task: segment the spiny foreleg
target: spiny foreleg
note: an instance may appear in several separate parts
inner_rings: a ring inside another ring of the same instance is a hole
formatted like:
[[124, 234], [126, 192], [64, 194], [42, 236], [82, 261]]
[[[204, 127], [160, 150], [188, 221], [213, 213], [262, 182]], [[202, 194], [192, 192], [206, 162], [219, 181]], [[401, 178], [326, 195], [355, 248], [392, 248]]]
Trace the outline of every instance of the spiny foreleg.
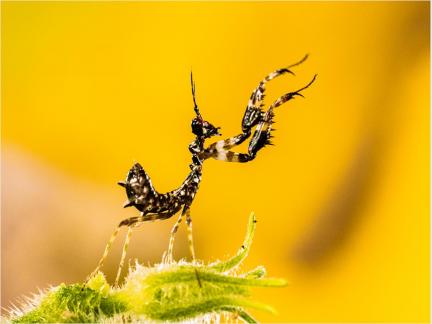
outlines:
[[199, 154], [199, 159], [202, 161], [207, 159], [211, 157], [215, 159], [220, 160], [232, 162], [235, 155], [231, 154], [229, 150], [233, 147], [239, 145], [245, 141], [246, 139], [250, 137], [251, 132], [249, 132], [237, 135], [224, 140], [219, 141], [214, 143], [210, 145]]
[[228, 149], [236, 145], [235, 140], [237, 138], [242, 138], [242, 135], [237, 136], [224, 141], [220, 141], [214, 144], [210, 145], [208, 149], [204, 150], [205, 158], [211, 157], [215, 159], [230, 162], [247, 162], [253, 160], [258, 152], [260, 150], [267, 145], [271, 145], [271, 138], [273, 137], [271, 133], [273, 129], [272, 126], [274, 122], [274, 108], [278, 107], [296, 96], [302, 96], [301, 92], [309, 87], [316, 79], [316, 74], [311, 81], [305, 86], [295, 91], [287, 93], [275, 100], [266, 112], [262, 115], [261, 119], [257, 125], [254, 133], [248, 147], [248, 153], [239, 153], [231, 151]]
[[250, 136], [250, 131], [246, 134], [241, 134], [212, 144], [202, 152], [200, 159], [204, 160], [211, 157], [218, 160], [229, 162], [237, 162], [244, 163], [253, 160], [255, 157], [257, 152], [266, 145], [270, 144], [271, 133], [271, 129], [273, 122], [274, 113], [273, 112], [273, 108], [270, 108], [263, 116], [261, 121], [257, 126], [249, 145], [248, 153], [237, 153], [229, 149], [241, 143]]
[[254, 159], [259, 150], [260, 150], [267, 145], [272, 145], [271, 140], [272, 136], [271, 131], [274, 130], [272, 126], [274, 122], [273, 120], [274, 116], [274, 108], [278, 107], [288, 101], [295, 98], [295, 96], [299, 96], [303, 97], [301, 92], [309, 87], [316, 79], [316, 75], [314, 75], [313, 79], [305, 86], [295, 91], [287, 93], [280, 97], [272, 103], [267, 111], [264, 115], [262, 121], [258, 124], [256, 128], [253, 136], [249, 144], [248, 151], [250, 160]]
[[272, 145], [271, 140], [272, 136], [271, 134], [274, 115], [274, 108], [278, 107], [288, 101], [295, 98], [295, 96], [299, 96], [303, 97], [301, 92], [309, 87], [316, 79], [316, 75], [314, 75], [313, 79], [305, 86], [295, 91], [287, 93], [280, 97], [271, 104], [269, 108], [264, 115], [262, 119], [256, 128], [253, 136], [249, 144], [248, 151], [250, 160], [254, 159], [259, 150], [260, 150], [267, 145]]
[[303, 63], [307, 59], [308, 55], [305, 55], [300, 61], [293, 64], [285, 68], [282, 68], [275, 71], [266, 76], [258, 85], [252, 93], [250, 98], [244, 115], [242, 121], [242, 129], [243, 133], [247, 133], [256, 125], [261, 121], [264, 116], [263, 106], [264, 106], [263, 102], [265, 95], [265, 87], [266, 83], [272, 80], [277, 77], [287, 73], [294, 75], [294, 73], [289, 69]]
[[[243, 133], [233, 137], [212, 144], [207, 148], [201, 151], [200, 156], [200, 160], [204, 160], [211, 157], [215, 159], [230, 162], [247, 162], [255, 158], [256, 153], [263, 147], [270, 143], [271, 134], [270, 136], [273, 113], [272, 109], [287, 101], [304, 89], [308, 87], [309, 85], [295, 92], [287, 94], [278, 99], [267, 112], [263, 112], [263, 104], [265, 88], [266, 83], [281, 75], [288, 73], [295, 74], [289, 69], [302, 63], [308, 58], [307, 54], [302, 60], [285, 68], [279, 69], [269, 74], [259, 83], [257, 87], [252, 93], [242, 120], [242, 129]], [[249, 149], [247, 154], [230, 151], [231, 148], [240, 144], [250, 137], [252, 128], [258, 126], [249, 145]]]
[[286, 102], [292, 99], [296, 96], [298, 96], [305, 97], [300, 92], [308, 88], [315, 80], [317, 76], [316, 74], [315, 74], [311, 81], [305, 86], [301, 88], [296, 91], [287, 93], [280, 97], [272, 103], [272, 104], [269, 109], [275, 108], [280, 106]]
[[244, 163], [253, 160], [260, 149], [267, 145], [272, 145], [270, 140], [273, 136], [271, 134], [272, 127], [274, 114], [273, 112], [273, 108], [269, 108], [269, 110], [265, 113], [263, 118], [257, 126], [253, 136], [249, 144], [248, 149], [248, 153], [239, 153], [231, 151], [219, 152], [217, 159], [224, 158], [225, 161], [230, 162], [239, 162]]

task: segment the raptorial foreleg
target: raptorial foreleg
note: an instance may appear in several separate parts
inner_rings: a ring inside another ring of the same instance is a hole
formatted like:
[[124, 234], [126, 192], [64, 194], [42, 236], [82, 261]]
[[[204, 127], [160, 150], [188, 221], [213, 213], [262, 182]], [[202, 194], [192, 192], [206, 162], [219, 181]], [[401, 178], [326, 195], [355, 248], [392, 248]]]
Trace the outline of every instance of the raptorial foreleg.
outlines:
[[248, 153], [238, 153], [230, 150], [230, 148], [240, 144], [250, 136], [250, 131], [246, 134], [241, 134], [212, 144], [201, 153], [200, 157], [201, 161], [210, 158], [215, 158], [213, 159], [229, 162], [237, 162], [244, 163], [253, 160], [256, 154], [264, 145], [269, 144], [270, 134], [273, 116], [274, 116], [272, 108], [270, 108], [264, 115], [258, 125], [249, 145]]
[[269, 109], [264, 113], [263, 113], [261, 118], [249, 143], [248, 149], [248, 153], [239, 153], [228, 150], [238, 144], [240, 138], [242, 143], [250, 135], [250, 131], [246, 134], [242, 134], [224, 141], [220, 141], [213, 144], [203, 151], [203, 160], [211, 157], [215, 159], [230, 162], [240, 162], [244, 163], [253, 160], [258, 152], [260, 150], [267, 145], [271, 145], [271, 138], [273, 137], [271, 133], [273, 129], [272, 126], [274, 122], [274, 108], [278, 107], [296, 96], [303, 96], [301, 92], [309, 87], [316, 80], [316, 74], [311, 81], [305, 86], [295, 91], [287, 93], [280, 97], [270, 105]]
[[249, 132], [237, 135], [224, 140], [219, 141], [212, 144], [201, 152], [199, 155], [200, 160], [203, 161], [209, 158], [213, 158], [219, 160], [229, 161], [232, 162], [231, 159], [235, 156], [231, 156], [231, 154], [226, 155], [232, 147], [239, 145], [245, 141], [246, 139], [250, 137], [251, 132]]
[[308, 88], [315, 80], [317, 76], [316, 74], [315, 74], [311, 81], [305, 86], [293, 92], [290, 92], [283, 95], [276, 100], [272, 103], [269, 109], [275, 108], [280, 106], [286, 102], [292, 99], [296, 96], [298, 96], [305, 97], [300, 92]]
[[[243, 133], [233, 137], [212, 144], [200, 153], [200, 160], [204, 160], [210, 158], [230, 162], [247, 162], [254, 159], [258, 151], [266, 145], [270, 144], [271, 132], [271, 126], [273, 122], [273, 109], [279, 106], [297, 95], [301, 95], [299, 92], [305, 89], [313, 82], [315, 78], [306, 86], [294, 92], [290, 92], [279, 98], [274, 102], [266, 112], [263, 111], [263, 104], [265, 88], [266, 83], [275, 78], [286, 73], [295, 74], [289, 69], [300, 64], [306, 60], [308, 56], [307, 54], [302, 60], [285, 68], [279, 69], [269, 74], [259, 83], [257, 87], [252, 93], [242, 120], [242, 129]], [[248, 153], [239, 153], [229, 150], [233, 147], [240, 144], [250, 137], [252, 128], [257, 126], [249, 146]]]
[[255, 157], [259, 150], [260, 150], [267, 145], [272, 145], [271, 140], [272, 136], [271, 132], [275, 129], [272, 128], [274, 115], [274, 108], [278, 107], [288, 101], [292, 99], [296, 96], [302, 96], [301, 92], [309, 87], [316, 79], [316, 74], [313, 78], [309, 83], [303, 87], [295, 91], [287, 93], [280, 97], [275, 101], [271, 104], [269, 108], [264, 115], [262, 120], [257, 126], [248, 147], [248, 152], [251, 159], [255, 158]]
[[307, 59], [308, 55], [305, 55], [300, 61], [285, 68], [282, 68], [275, 71], [266, 76], [258, 85], [252, 93], [250, 98], [242, 120], [242, 129], [243, 133], [247, 133], [256, 125], [261, 121], [264, 116], [263, 106], [263, 102], [265, 95], [265, 87], [266, 83], [277, 77], [287, 73], [294, 75], [294, 73], [289, 69], [303, 63]]

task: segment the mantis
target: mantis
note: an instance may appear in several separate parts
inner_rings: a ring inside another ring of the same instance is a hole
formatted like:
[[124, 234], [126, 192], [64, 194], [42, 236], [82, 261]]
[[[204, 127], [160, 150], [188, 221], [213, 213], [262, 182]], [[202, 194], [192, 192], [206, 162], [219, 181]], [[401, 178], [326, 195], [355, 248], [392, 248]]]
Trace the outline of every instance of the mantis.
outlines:
[[[146, 221], [163, 220], [168, 219], [180, 212], [176, 222], [172, 228], [167, 252], [164, 258], [166, 262], [171, 262], [175, 235], [183, 218], [187, 223], [189, 247], [192, 258], [195, 259], [192, 231], [192, 221], [190, 209], [198, 190], [202, 178], [203, 162], [210, 158], [222, 161], [245, 163], [254, 160], [260, 150], [271, 143], [274, 114], [274, 109], [298, 96], [304, 97], [301, 92], [308, 88], [315, 80], [317, 75], [314, 75], [311, 81], [300, 89], [286, 93], [278, 98], [265, 110], [264, 105], [265, 87], [267, 83], [277, 77], [287, 74], [295, 75], [290, 69], [299, 65], [307, 59], [307, 54], [302, 60], [285, 68], [278, 69], [266, 76], [258, 85], [252, 93], [248, 102], [241, 124], [241, 133], [223, 140], [217, 141], [205, 147], [205, 141], [219, 134], [220, 127], [214, 126], [203, 118], [196, 100], [196, 86], [191, 72], [191, 85], [195, 116], [192, 121], [191, 126], [195, 138], [189, 145], [189, 150], [192, 155], [192, 161], [189, 166], [191, 171], [183, 182], [180, 187], [166, 193], [160, 193], [153, 187], [151, 179], [139, 163], [135, 163], [129, 171], [125, 180], [117, 183], [126, 189], [127, 200], [124, 207], [135, 207], [141, 215], [122, 220], [113, 233], [95, 270], [87, 278], [93, 277], [102, 266], [119, 231], [123, 227], [127, 227], [128, 229], [115, 282], [117, 286], [120, 277], [133, 229]], [[246, 153], [232, 151], [236, 147], [252, 136]]]

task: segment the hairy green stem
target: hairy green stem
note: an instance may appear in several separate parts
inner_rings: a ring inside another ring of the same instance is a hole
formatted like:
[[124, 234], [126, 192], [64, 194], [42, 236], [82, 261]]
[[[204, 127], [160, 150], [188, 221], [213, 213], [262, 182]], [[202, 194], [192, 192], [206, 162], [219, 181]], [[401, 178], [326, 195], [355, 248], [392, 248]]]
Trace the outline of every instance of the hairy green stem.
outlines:
[[15, 309], [11, 311], [11, 320], [16, 323], [25, 322], [30, 323], [66, 322], [147, 321], [199, 321], [199, 318], [213, 316], [215, 321], [222, 315], [226, 318], [239, 318], [248, 323], [256, 323], [255, 319], [247, 313], [246, 309], [253, 309], [275, 313], [272, 307], [249, 299], [251, 287], [284, 287], [287, 283], [284, 279], [265, 278], [265, 269], [261, 266], [243, 274], [237, 274], [233, 269], [237, 268], [248, 255], [256, 226], [255, 214], [251, 214], [244, 243], [236, 255], [226, 261], [221, 261], [208, 265], [197, 262], [189, 263], [184, 261], [158, 264], [153, 267], [146, 267], [137, 263], [130, 271], [123, 286], [116, 288], [110, 287], [103, 274], [99, 272], [85, 284], [61, 285], [47, 291], [36, 300], [31, 300], [24, 310]]

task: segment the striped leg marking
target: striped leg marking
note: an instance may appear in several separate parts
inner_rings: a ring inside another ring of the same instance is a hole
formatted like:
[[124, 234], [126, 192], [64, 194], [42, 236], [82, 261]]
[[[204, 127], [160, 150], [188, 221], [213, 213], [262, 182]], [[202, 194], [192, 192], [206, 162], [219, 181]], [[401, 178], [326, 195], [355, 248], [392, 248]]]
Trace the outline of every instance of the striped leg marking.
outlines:
[[126, 256], [127, 251], [130, 241], [132, 233], [133, 226], [129, 226], [125, 241], [123, 247], [121, 258], [117, 273], [114, 286], [117, 286], [119, 281], [122, 270]]
[[295, 74], [287, 68], [282, 68], [284, 69], [279, 69], [271, 73], [267, 76], [259, 83], [257, 87], [252, 93], [247, 106], [242, 122], [242, 128], [244, 132], [255, 126], [261, 119], [263, 115], [263, 111], [262, 109], [264, 105], [263, 101], [265, 96], [265, 87], [266, 83], [277, 77], [282, 75], [286, 73]]
[[280, 97], [275, 101], [273, 103], [266, 112], [262, 114], [261, 118], [257, 125], [254, 133], [248, 147], [248, 154], [232, 152], [228, 149], [244, 141], [250, 134], [250, 130], [246, 133], [230, 138], [224, 141], [217, 142], [209, 146], [204, 152], [204, 159], [211, 157], [215, 159], [230, 162], [247, 162], [252, 160], [255, 158], [258, 151], [267, 145], [271, 145], [271, 141], [272, 136], [271, 134], [274, 115], [274, 108], [278, 107], [297, 96], [303, 96], [301, 92], [309, 87], [316, 80], [316, 74], [311, 81], [307, 85], [296, 91], [288, 93]]
[[219, 150], [216, 155], [212, 156], [214, 159], [227, 162], [237, 162], [244, 163], [249, 161], [253, 159], [255, 157], [253, 157], [248, 154], [243, 153], [239, 153], [231, 151]]
[[227, 139], [222, 141], [219, 141], [210, 145], [203, 153], [200, 157], [202, 161], [203, 160], [210, 158], [210, 157], [217, 160], [229, 162], [238, 162], [242, 163], [247, 162], [255, 158], [249, 154], [241, 153], [234, 152], [229, 150], [231, 148], [242, 143], [246, 139], [250, 137], [250, 131], [247, 133], [238, 135]]
[[100, 260], [96, 268], [88, 277], [85, 282], [85, 284], [95, 275], [97, 274], [102, 266], [108, 255], [111, 249], [112, 245], [116, 238], [120, 230], [120, 227], [122, 226], [118, 226], [111, 236], [111, 237], [105, 248], [103, 255]]
[[[242, 134], [212, 144], [204, 150], [200, 157], [201, 161], [210, 158], [223, 161], [244, 163], [253, 160], [257, 152], [266, 145], [270, 144], [270, 136], [273, 114], [273, 109], [281, 105], [295, 96], [301, 96], [300, 92], [310, 86], [314, 82], [315, 78], [306, 86], [294, 92], [287, 93], [276, 100], [265, 113], [263, 110], [264, 104], [263, 104], [265, 88], [266, 83], [281, 75], [288, 73], [294, 75], [294, 73], [289, 69], [302, 63], [308, 58], [307, 54], [302, 60], [285, 68], [279, 69], [269, 74], [259, 83], [257, 87], [252, 93], [247, 106], [242, 122]], [[249, 145], [248, 154], [230, 151], [231, 148], [244, 142], [251, 134], [251, 129], [256, 126], [257, 127]]]
[[189, 247], [191, 254], [193, 260], [195, 260], [195, 253], [193, 241], [192, 224], [192, 220], [190, 214], [190, 210], [188, 207], [185, 213], [186, 213], [186, 221], [188, 232], [188, 239]]
[[166, 256], [166, 260], [164, 260], [168, 263], [172, 262], [173, 258], [173, 250], [175, 235], [178, 230], [180, 224], [184, 215], [183, 211], [179, 216], [176, 222], [171, 231], [171, 235], [170, 236], [168, 250]]
[[263, 116], [263, 109], [262, 111], [264, 96], [265, 98], [265, 87], [266, 83], [277, 77], [287, 73], [294, 75], [294, 73], [289, 69], [303, 63], [307, 59], [308, 55], [306, 55], [302, 60], [285, 68], [279, 69], [273, 72], [268, 75], [259, 83], [257, 87], [252, 93], [247, 106], [242, 122], [242, 128], [243, 132], [247, 132], [249, 130], [259, 122]]
[[296, 96], [298, 96], [305, 97], [300, 92], [308, 88], [315, 80], [317, 76], [318, 75], [314, 75], [314, 76], [310, 82], [305, 86], [298, 90], [293, 92], [287, 93], [280, 97], [272, 103], [272, 104], [269, 109], [275, 108], [280, 106], [286, 102], [292, 99]]
[[239, 145], [245, 141], [246, 139], [250, 137], [250, 132], [234, 136], [224, 140], [216, 142], [212, 144], [207, 148], [203, 152], [200, 157], [202, 161], [207, 159], [211, 157], [217, 160], [232, 162], [238, 162], [238, 154], [231, 152], [230, 154], [228, 150], [235, 146]]
[[254, 158], [260, 149], [267, 145], [272, 145], [270, 140], [272, 137], [271, 133], [274, 115], [272, 106], [265, 114], [262, 121], [259, 123], [249, 144], [248, 151], [250, 156]]
[[280, 97], [272, 104], [264, 115], [262, 119], [257, 126], [253, 136], [249, 144], [248, 152], [251, 157], [255, 157], [259, 150], [260, 150], [267, 145], [272, 145], [271, 140], [272, 136], [271, 134], [274, 115], [273, 110], [288, 101], [292, 99], [296, 96], [302, 96], [301, 92], [309, 87], [316, 79], [316, 74], [311, 81], [307, 85], [296, 91], [288, 93]]

